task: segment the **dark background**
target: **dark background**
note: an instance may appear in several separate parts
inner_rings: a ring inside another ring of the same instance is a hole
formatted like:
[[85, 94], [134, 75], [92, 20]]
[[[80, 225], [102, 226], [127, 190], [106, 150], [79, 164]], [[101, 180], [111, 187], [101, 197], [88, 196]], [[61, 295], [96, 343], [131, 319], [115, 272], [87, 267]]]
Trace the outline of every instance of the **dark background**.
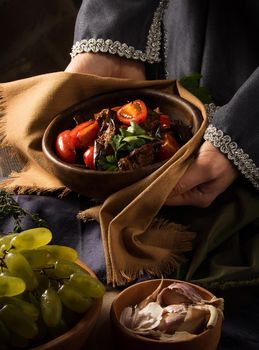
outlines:
[[1, 49], [0, 54], [0, 82], [6, 82], [29, 77], [40, 74], [64, 70], [70, 60], [70, 52], [73, 42], [74, 27], [77, 13], [81, 4], [81, 0], [0, 0], [0, 45]]

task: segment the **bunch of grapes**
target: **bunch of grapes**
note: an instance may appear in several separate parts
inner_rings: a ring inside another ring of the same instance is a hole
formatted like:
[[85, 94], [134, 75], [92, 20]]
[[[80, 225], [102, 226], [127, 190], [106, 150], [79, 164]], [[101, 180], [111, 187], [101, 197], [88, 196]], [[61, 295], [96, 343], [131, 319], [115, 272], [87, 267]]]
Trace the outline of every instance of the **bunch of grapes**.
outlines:
[[65, 246], [48, 244], [52, 238], [51, 230], [42, 227], [27, 230], [17, 234], [13, 233], [0, 237], [0, 328], [1, 350], [26, 348], [36, 346], [56, 337], [65, 332], [74, 325], [87, 310], [92, 306], [94, 299], [102, 297], [105, 291], [103, 284], [76, 263], [77, 253], [74, 249]]

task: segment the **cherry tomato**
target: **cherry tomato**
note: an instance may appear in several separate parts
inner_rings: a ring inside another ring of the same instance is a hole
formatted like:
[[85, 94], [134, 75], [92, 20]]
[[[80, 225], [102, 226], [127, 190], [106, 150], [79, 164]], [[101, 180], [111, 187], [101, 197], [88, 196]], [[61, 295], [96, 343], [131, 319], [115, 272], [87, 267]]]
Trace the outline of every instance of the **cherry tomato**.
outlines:
[[159, 116], [160, 120], [160, 127], [163, 129], [170, 129], [170, 117], [168, 115], [162, 114]]
[[97, 121], [95, 120], [90, 120], [76, 126], [76, 127], [71, 130], [71, 137], [74, 143], [76, 148], [80, 148], [84, 149], [93, 144], [99, 130], [99, 125]]
[[147, 117], [147, 108], [144, 102], [140, 100], [135, 100], [131, 102], [122, 106], [117, 112], [117, 118], [123, 123], [130, 126], [130, 122], [133, 121], [137, 124], [139, 124], [145, 121]]
[[180, 147], [178, 143], [174, 137], [173, 138], [172, 134], [167, 132], [167, 133], [164, 134], [162, 138], [162, 143], [159, 150], [159, 156], [160, 160], [164, 160], [169, 158], [173, 156]]
[[66, 162], [70, 163], [74, 163], [75, 161], [76, 154], [75, 147], [74, 143], [71, 137], [70, 130], [65, 130], [59, 134], [56, 140], [56, 146], [55, 144], [56, 152], [56, 153], [60, 159]]
[[84, 158], [84, 162], [87, 168], [94, 170], [95, 169], [94, 160], [94, 146], [90, 146], [84, 153], [83, 158]]

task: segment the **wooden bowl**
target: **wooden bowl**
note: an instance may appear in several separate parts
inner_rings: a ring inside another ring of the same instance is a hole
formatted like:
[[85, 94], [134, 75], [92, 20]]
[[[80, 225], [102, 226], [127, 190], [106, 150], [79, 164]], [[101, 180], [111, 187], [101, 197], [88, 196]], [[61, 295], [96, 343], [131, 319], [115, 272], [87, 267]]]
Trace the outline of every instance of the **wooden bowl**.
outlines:
[[75, 126], [73, 118], [76, 114], [84, 115], [85, 120], [89, 119], [96, 113], [105, 108], [126, 104], [129, 100], [142, 99], [149, 107], [153, 109], [159, 106], [162, 112], [169, 115], [173, 119], [181, 120], [185, 124], [192, 127], [192, 132], [194, 135], [201, 125], [202, 119], [200, 112], [196, 107], [180, 97], [162, 92], [149, 89], [135, 89], [133, 90], [124, 90], [97, 96], [84, 101], [68, 109], [54, 118], [45, 131], [42, 142], [42, 148], [53, 174], [65, 185], [77, 193], [84, 195], [88, 197], [104, 199], [109, 195], [147, 176], [161, 166], [164, 162], [154, 164], [139, 169], [126, 171], [100, 171], [90, 170], [71, 164], [66, 163], [59, 159], [55, 153], [55, 145], [56, 139], [59, 133], [67, 129], [71, 129]]
[[[32, 350], [69, 350], [67, 349], [76, 350], [82, 349], [87, 339], [94, 327], [97, 321], [101, 311], [102, 305], [102, 298], [97, 298], [93, 303], [91, 307], [82, 317], [78, 323], [73, 326], [70, 330], [58, 337], [48, 342], [36, 347], [29, 349]], [[94, 272], [87, 266], [83, 262], [79, 260], [78, 264], [86, 270], [93, 276], [95, 276]]]
[[[112, 304], [110, 312], [111, 326], [114, 340], [118, 349], [129, 350], [170, 350], [215, 350], [220, 340], [222, 321], [222, 317], [220, 313], [218, 319], [216, 326], [206, 330], [190, 340], [174, 342], [169, 342], [152, 339], [134, 333], [120, 323], [120, 317], [122, 310], [126, 307], [135, 305], [141, 302], [157, 288], [161, 281], [162, 280], [150, 280], [138, 283], [127, 288], [119, 294]], [[163, 288], [174, 282], [179, 282], [188, 284], [198, 291], [202, 298], [209, 301], [214, 295], [207, 290], [199, 286], [186, 282], [170, 279], [165, 279], [163, 282]]]

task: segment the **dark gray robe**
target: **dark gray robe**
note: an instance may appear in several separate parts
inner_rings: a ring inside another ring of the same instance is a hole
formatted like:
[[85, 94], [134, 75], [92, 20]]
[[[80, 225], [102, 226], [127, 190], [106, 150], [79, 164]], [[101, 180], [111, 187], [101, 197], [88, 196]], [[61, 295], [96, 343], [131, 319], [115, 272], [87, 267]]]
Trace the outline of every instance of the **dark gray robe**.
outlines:
[[238, 2], [231, 0], [161, 0], [83, 0], [78, 16], [75, 31], [75, 41], [72, 51], [72, 56], [85, 51], [96, 52], [105, 52], [145, 62], [148, 78], [162, 78], [175, 79], [196, 72], [202, 73], [201, 85], [207, 87], [217, 105], [224, 106], [217, 110], [205, 134], [204, 138], [220, 149], [236, 166], [243, 175], [253, 184], [255, 188], [259, 189], [259, 70], [258, 66], [259, 58], [259, 0], [249, 0]]

